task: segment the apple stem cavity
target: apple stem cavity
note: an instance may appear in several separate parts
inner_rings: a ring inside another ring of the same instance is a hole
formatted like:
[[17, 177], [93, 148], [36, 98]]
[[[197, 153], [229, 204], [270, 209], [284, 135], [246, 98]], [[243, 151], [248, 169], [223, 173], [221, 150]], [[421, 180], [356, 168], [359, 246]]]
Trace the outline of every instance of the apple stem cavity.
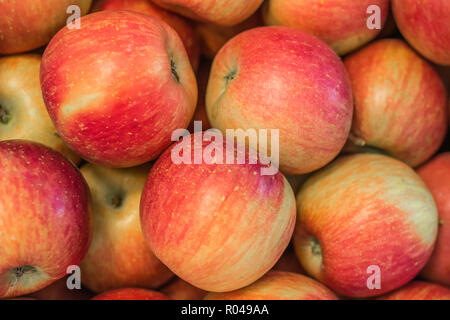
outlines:
[[12, 272], [14, 276], [14, 280], [11, 284], [11, 287], [14, 287], [18, 282], [23, 275], [30, 274], [37, 272], [37, 269], [34, 267], [29, 265], [25, 265], [20, 267], [14, 268], [10, 271]]
[[237, 70], [233, 70], [229, 72], [224, 78], [226, 82], [225, 85], [226, 86], [234, 79], [236, 78], [237, 74]]
[[122, 202], [122, 197], [118, 196], [114, 196], [113, 198], [112, 196], [111, 202], [112, 206], [117, 209], [117, 208], [121, 207], [123, 200]]
[[320, 243], [316, 237], [312, 237], [310, 241], [310, 245], [312, 254], [316, 256], [321, 256], [322, 252]]
[[170, 61], [171, 67], [171, 72], [174, 79], [177, 83], [180, 83], [180, 79], [176, 69], [177, 69], [176, 66], [175, 62], [172, 58]]
[[8, 121], [9, 123], [11, 117], [9, 112], [6, 108], [1, 105], [0, 106], [0, 123], [4, 124], [8, 124]]

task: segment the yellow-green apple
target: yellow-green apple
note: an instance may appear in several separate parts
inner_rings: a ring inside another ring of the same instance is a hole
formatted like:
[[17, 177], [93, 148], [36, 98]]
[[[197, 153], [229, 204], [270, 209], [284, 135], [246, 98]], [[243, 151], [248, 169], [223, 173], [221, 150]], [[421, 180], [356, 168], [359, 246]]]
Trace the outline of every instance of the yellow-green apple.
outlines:
[[446, 287], [442, 286], [432, 283], [420, 281], [412, 281], [407, 285], [395, 291], [378, 298], [384, 300], [450, 300], [450, 290]]
[[[287, 246], [291, 238], [295, 221], [295, 197], [289, 184], [280, 172], [270, 175], [262, 174], [267, 164], [262, 164], [262, 156], [252, 161], [250, 152], [243, 153], [242, 144], [235, 146], [232, 139], [223, 138], [219, 132], [215, 130], [215, 134], [198, 132], [187, 136], [164, 152], [151, 169], [141, 200], [141, 222], [144, 234], [155, 255], [180, 278], [201, 289], [208, 291], [221, 292], [239, 289], [255, 281], [272, 268]], [[182, 163], [176, 157], [180, 152], [184, 153]], [[246, 157], [242, 163], [237, 163], [240, 154]]]
[[392, 0], [392, 9], [397, 24], [402, 34], [411, 45], [413, 47], [428, 59], [438, 64], [450, 66], [450, 1], [446, 0], [435, 0], [431, 1], [413, 0]]
[[286, 27], [260, 27], [243, 32], [232, 39], [222, 48], [214, 59], [206, 94], [206, 105], [208, 118], [212, 126], [225, 133], [226, 129], [279, 129], [279, 163], [281, 171], [287, 174], [301, 174], [311, 172], [324, 166], [336, 156], [344, 145], [350, 131], [353, 108], [351, 88], [347, 73], [342, 62], [332, 49], [316, 37], [295, 29]]
[[431, 192], [433, 196], [437, 206], [439, 218], [439, 230], [435, 248], [427, 264], [420, 275], [425, 279], [445, 285], [450, 287], [450, 152], [440, 154], [416, 170]]
[[260, 279], [248, 286], [244, 288], [230, 292], [220, 293], [211, 293], [206, 296], [204, 300], [338, 300], [337, 296], [324, 285], [308, 277], [296, 273], [277, 271], [270, 271]]
[[352, 86], [355, 105], [352, 133], [358, 145], [375, 147], [383, 150], [412, 166], [420, 165], [434, 154], [439, 148], [445, 137], [447, 129], [447, 120], [446, 91], [441, 79], [432, 66], [417, 54], [402, 40], [394, 39], [379, 40], [348, 56], [344, 59], [344, 63], [349, 73]]
[[[343, 55], [360, 47], [372, 40], [379, 34], [388, 16], [389, 8], [389, 0], [329, 0], [325, 1], [317, 0], [268, 0], [263, 7], [265, 25], [276, 25], [293, 27], [317, 36], [331, 46], [339, 55]], [[368, 28], [368, 21], [372, 21], [371, 14], [379, 23], [378, 28]], [[376, 5], [376, 11], [372, 11], [371, 7], [375, 8]]]
[[58, 135], [50, 118], [46, 109], [42, 96], [39, 79], [39, 73], [41, 61], [41, 56], [36, 54], [22, 54], [20, 55], [13, 55], [0, 58], [0, 140], [23, 139], [42, 143], [62, 153], [75, 163], [79, 163], [80, 159], [76, 154], [67, 147]]
[[263, 25], [260, 9], [251, 16], [242, 22], [236, 25], [230, 27], [226, 27], [204, 22], [198, 22], [195, 27], [195, 29], [200, 38], [202, 54], [212, 60], [225, 43], [232, 38], [243, 31]]
[[92, 298], [91, 300], [170, 300], [170, 298], [163, 294], [155, 291], [138, 288], [120, 288], [122, 289], [117, 289], [104, 292]]
[[424, 266], [431, 254], [436, 239], [438, 222], [437, 210], [431, 194], [419, 176], [409, 166], [398, 160], [381, 154], [357, 154], [342, 157], [312, 176], [303, 186], [297, 197], [297, 223], [294, 235], [294, 245], [297, 256], [308, 274], [322, 282], [341, 295], [360, 298], [380, 295], [398, 288], [413, 279]]
[[72, 149], [91, 162], [112, 167], [132, 167], [154, 159], [170, 144], [172, 131], [178, 128], [186, 128], [189, 124], [194, 112], [197, 101], [197, 88], [196, 79], [182, 42], [176, 32], [161, 20], [139, 13], [128, 11], [108, 11], [95, 12], [81, 18], [81, 29], [73, 29], [63, 28], [52, 40], [44, 52], [41, 67], [41, 85], [46, 106], [53, 121], [62, 138]]
[[67, 276], [54, 282], [50, 285], [42, 289], [27, 296], [27, 298], [33, 298], [39, 300], [88, 300], [92, 298], [94, 294], [88, 290], [84, 288], [80, 289], [69, 289], [67, 286]]
[[188, 20], [174, 13], [170, 12], [155, 5], [149, 0], [98, 0], [93, 4], [91, 12], [95, 12], [105, 10], [128, 10], [142, 13], [162, 20], [172, 27], [179, 35], [182, 40], [189, 57], [194, 70], [196, 70], [199, 62], [200, 48], [196, 34], [194, 31], [193, 24]]
[[260, 6], [264, 0], [151, 0], [156, 4], [162, 7], [178, 13], [192, 19], [200, 21], [208, 22], [224, 26], [233, 26], [243, 21], [252, 15]]
[[38, 48], [47, 44], [54, 35], [65, 25], [71, 14], [68, 6], [75, 5], [79, 7], [81, 16], [85, 14], [89, 11], [92, 0], [10, 0], [6, 1], [0, 1], [0, 39], [0, 54], [9, 54], [29, 51]]
[[140, 198], [149, 170], [148, 166], [122, 169], [115, 169], [103, 167], [92, 164], [86, 164], [81, 168], [81, 172], [86, 180], [91, 191], [93, 208], [93, 219], [94, 223], [92, 243], [81, 265], [82, 283], [94, 292], [102, 292], [113, 289], [127, 287], [139, 287], [153, 289], [159, 287], [170, 279], [173, 275], [154, 255], [146, 243], [141, 229], [139, 211]]
[[0, 142], [0, 228], [0, 298], [19, 296], [39, 290], [65, 276], [69, 266], [78, 265], [81, 261], [88, 249], [92, 231], [91, 211], [88, 186], [77, 168], [61, 154], [41, 144], [24, 140], [9, 140]]
[[168, 296], [172, 299], [177, 300], [200, 300], [204, 298], [207, 292], [201, 289], [195, 287], [191, 285], [185, 281], [177, 277], [171, 281], [167, 285], [160, 289], [160, 291]]

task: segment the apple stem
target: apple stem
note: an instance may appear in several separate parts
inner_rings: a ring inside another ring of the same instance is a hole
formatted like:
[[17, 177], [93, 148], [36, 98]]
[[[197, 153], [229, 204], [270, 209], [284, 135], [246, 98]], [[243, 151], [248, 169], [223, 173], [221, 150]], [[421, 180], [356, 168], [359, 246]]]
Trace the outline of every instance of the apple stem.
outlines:
[[6, 124], [8, 123], [10, 119], [10, 115], [7, 109], [0, 105], [0, 121], [2, 124]]

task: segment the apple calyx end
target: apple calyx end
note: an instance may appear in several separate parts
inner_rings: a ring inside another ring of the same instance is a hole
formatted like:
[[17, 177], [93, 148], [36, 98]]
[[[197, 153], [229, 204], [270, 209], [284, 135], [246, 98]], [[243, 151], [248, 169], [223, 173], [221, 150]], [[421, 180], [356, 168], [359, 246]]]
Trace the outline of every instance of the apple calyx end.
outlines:
[[177, 84], [178, 83], [179, 85], [180, 81], [180, 78], [178, 74], [175, 62], [173, 59], [170, 59], [171, 72], [173, 77]]
[[11, 282], [11, 287], [14, 287], [24, 275], [34, 273], [38, 271], [36, 267], [29, 265], [25, 265], [23, 266], [11, 269], [11, 273], [13, 274], [14, 279], [12, 283]]
[[9, 112], [6, 108], [1, 105], [0, 106], [0, 123], [3, 124], [8, 124], [11, 118], [11, 116]]
[[110, 201], [110, 204], [116, 209], [120, 208], [123, 202], [123, 201], [122, 197], [121, 197], [117, 195], [116, 195], [112, 197]]
[[322, 251], [320, 243], [316, 237], [312, 237], [310, 241], [311, 253], [315, 256], [320, 256], [322, 255]]

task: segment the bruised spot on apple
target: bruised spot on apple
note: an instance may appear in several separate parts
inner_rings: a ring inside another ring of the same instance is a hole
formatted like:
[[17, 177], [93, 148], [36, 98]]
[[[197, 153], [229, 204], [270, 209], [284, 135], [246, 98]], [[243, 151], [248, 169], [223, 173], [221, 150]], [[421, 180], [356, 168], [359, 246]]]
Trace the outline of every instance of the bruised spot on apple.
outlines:
[[[306, 272], [319, 280], [338, 293], [345, 296], [361, 298], [379, 295], [389, 292], [407, 283], [416, 276], [426, 263], [430, 256], [437, 236], [438, 220], [436, 206], [432, 196], [424, 183], [416, 173], [404, 163], [387, 156], [376, 154], [359, 154], [342, 157], [311, 176], [303, 186], [297, 197], [297, 223], [294, 235], [294, 246], [297, 255]], [[381, 273], [381, 288], [372, 290], [367, 286], [367, 281], [371, 274], [367, 272], [369, 266], [379, 266]]]
[[91, 239], [92, 231], [91, 206], [88, 186], [77, 168], [59, 153], [41, 144], [23, 140], [0, 141], [0, 195], [0, 261], [0, 298], [20, 296], [39, 290], [66, 275], [66, 268], [71, 265], [78, 265], [86, 253]]
[[197, 102], [197, 83], [183, 43], [176, 32], [162, 20], [146, 15], [129, 11], [107, 11], [93, 13], [81, 18], [81, 29], [73, 29], [63, 28], [52, 40], [45, 50], [41, 68], [41, 87], [47, 109], [62, 139], [73, 149], [84, 158], [94, 163], [111, 167], [130, 167], [142, 164], [156, 158], [171, 142], [171, 135], [174, 130], [188, 126], [194, 113]]
[[[142, 195], [140, 208], [142, 229], [146, 239], [155, 255], [180, 278], [203, 290], [220, 292], [238, 289], [251, 283], [256, 280], [273, 267], [287, 246], [291, 238], [295, 221], [295, 197], [289, 184], [281, 173], [270, 176], [259, 174], [264, 166], [260, 161], [254, 164], [249, 164], [247, 151], [245, 164], [236, 164], [237, 148], [233, 154], [234, 164], [205, 163], [197, 164], [175, 164], [172, 159], [172, 151], [184, 141], [176, 143], [162, 154], [151, 170]], [[202, 136], [206, 133], [201, 132], [185, 137], [190, 140], [188, 155], [192, 157], [208, 148], [210, 143]], [[223, 150], [234, 143], [224, 138]], [[203, 143], [193, 142], [199, 140]]]

